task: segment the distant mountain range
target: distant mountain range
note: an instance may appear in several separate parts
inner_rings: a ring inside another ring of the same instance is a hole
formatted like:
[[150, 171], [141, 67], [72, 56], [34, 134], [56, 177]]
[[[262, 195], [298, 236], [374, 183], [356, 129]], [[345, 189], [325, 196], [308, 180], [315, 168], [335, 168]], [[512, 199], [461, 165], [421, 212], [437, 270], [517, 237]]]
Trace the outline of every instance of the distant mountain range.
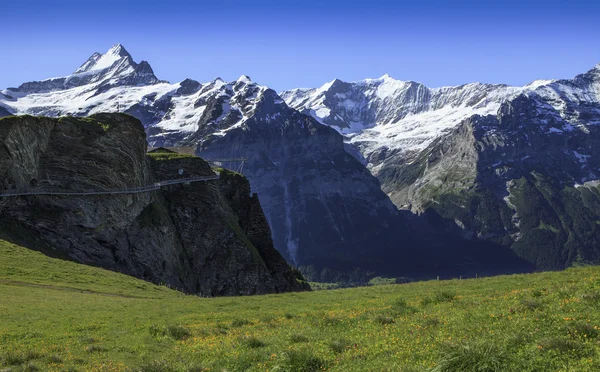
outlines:
[[418, 83], [396, 81], [388, 76], [351, 83], [335, 80], [317, 89], [298, 89], [281, 93], [289, 105], [344, 134], [347, 142], [358, 150], [364, 162], [382, 184], [382, 188], [398, 207], [420, 213], [435, 211], [447, 221], [446, 225], [469, 239], [493, 241], [512, 248], [523, 258], [541, 268], [562, 268], [576, 261], [597, 261], [600, 256], [600, 214], [597, 183], [599, 178], [600, 64], [571, 80], [536, 81], [524, 87], [475, 83], [461, 86], [430, 89]]
[[189, 79], [173, 84], [158, 79], [147, 62], [136, 63], [122, 45], [116, 45], [104, 54], [96, 53], [70, 76], [27, 83], [0, 91], [0, 115], [86, 116], [102, 112], [126, 112], [138, 118], [145, 127], [149, 144], [156, 146], [195, 146], [198, 155], [208, 158], [248, 157], [244, 172], [259, 197], [272, 231], [276, 248], [295, 265], [346, 271], [358, 268], [394, 275], [425, 276], [563, 268], [575, 262], [597, 262], [600, 258], [600, 198], [599, 181], [600, 65], [571, 80], [536, 81], [524, 87], [475, 83], [456, 87], [428, 88], [419, 83], [398, 81], [388, 76], [351, 83], [334, 80], [317, 89], [294, 89], [280, 94], [243, 76], [230, 83], [218, 78], [205, 84]]

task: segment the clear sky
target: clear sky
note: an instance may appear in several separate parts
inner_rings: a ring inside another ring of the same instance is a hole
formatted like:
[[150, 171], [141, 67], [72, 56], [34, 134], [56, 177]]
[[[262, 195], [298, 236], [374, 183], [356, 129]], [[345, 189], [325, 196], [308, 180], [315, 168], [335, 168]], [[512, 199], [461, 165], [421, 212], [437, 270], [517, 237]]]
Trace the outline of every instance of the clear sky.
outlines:
[[104, 52], [117, 43], [122, 43], [137, 61], [148, 60], [159, 78], [175, 82], [188, 77], [204, 82], [219, 76], [226, 80], [234, 80], [244, 73], [254, 80], [278, 90], [300, 87], [314, 87], [336, 78], [351, 81], [388, 74], [397, 79], [418, 81], [432, 87], [461, 84], [476, 81], [522, 85], [536, 79], [568, 78], [588, 70], [600, 61], [600, 1], [568, 0], [420, 0], [406, 1], [306, 0], [302, 1], [268, 0], [155, 1], [151, 0], [39, 1], [3, 1], [0, 10], [0, 88], [19, 85], [23, 82], [70, 74], [94, 52]]

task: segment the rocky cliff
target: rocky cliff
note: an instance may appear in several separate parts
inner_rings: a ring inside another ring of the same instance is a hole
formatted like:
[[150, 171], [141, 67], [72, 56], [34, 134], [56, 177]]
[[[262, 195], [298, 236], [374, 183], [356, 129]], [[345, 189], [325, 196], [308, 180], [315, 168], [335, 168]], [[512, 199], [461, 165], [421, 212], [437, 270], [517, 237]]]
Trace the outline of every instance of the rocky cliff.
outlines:
[[[203, 83], [188, 79], [172, 84], [157, 79], [146, 62], [136, 63], [120, 44], [103, 54], [96, 53], [70, 76], [30, 83], [0, 91], [0, 115], [14, 114], [86, 116], [101, 112], [125, 112], [138, 118], [145, 127], [148, 142], [154, 146], [192, 145], [205, 158], [247, 158], [243, 170], [260, 200], [273, 235], [274, 246], [292, 263], [351, 272], [357, 267], [391, 275], [434, 276], [443, 272], [458, 276], [483, 271], [510, 272], [523, 266], [523, 260], [515, 259], [514, 252], [539, 268], [558, 268], [588, 256], [569, 253], [545, 265], [545, 250], [523, 248], [529, 240], [517, 243], [519, 227], [514, 222], [514, 209], [507, 195], [507, 182], [539, 172], [562, 187], [589, 186], [600, 171], [594, 168], [593, 136], [600, 106], [599, 66], [575, 79], [560, 81], [536, 81], [524, 87], [475, 83], [452, 87], [430, 88], [415, 82], [402, 82], [387, 76], [350, 83], [335, 80], [316, 89], [297, 89], [279, 94], [245, 76], [228, 83], [219, 78]], [[561, 160], [553, 165], [543, 158], [545, 149], [565, 140], [568, 145], [556, 147]], [[531, 167], [520, 173], [505, 170], [514, 163], [531, 162], [534, 158], [543, 160], [543, 167]], [[477, 211], [470, 210], [472, 204], [463, 200], [447, 203], [466, 192], [475, 192]], [[573, 242], [566, 227], [554, 250], [564, 252], [559, 245]], [[555, 178], [566, 171], [572, 178]]]
[[[251, 196], [249, 183], [243, 176], [224, 171], [219, 180], [167, 186], [155, 191], [133, 194], [67, 196], [39, 195], [0, 198], [0, 234], [45, 253], [84, 263], [118, 271], [157, 283], [165, 283], [189, 293], [205, 296], [244, 295], [308, 289], [299, 283], [283, 258], [274, 248], [269, 227], [256, 196]], [[164, 180], [214, 174], [209, 165], [200, 158], [168, 155], [146, 156], [146, 135], [140, 122], [131, 116], [120, 114], [99, 114], [86, 118], [60, 118], [8, 117], [0, 121], [0, 190], [60, 190], [64, 191], [105, 190], [139, 187]]]
[[[311, 118], [287, 107], [273, 90], [261, 88], [260, 93], [252, 92], [259, 87], [252, 83], [236, 84], [233, 88], [237, 91], [237, 95], [258, 97], [251, 107], [241, 106], [246, 118], [240, 126], [233, 114], [226, 115], [217, 128], [211, 125], [203, 126], [193, 135], [178, 143], [195, 146], [200, 156], [214, 159], [227, 158], [234, 154], [246, 157], [244, 173], [259, 196], [274, 234], [275, 245], [290, 261], [300, 265], [334, 266], [348, 268], [367, 265], [369, 261], [379, 261], [382, 254], [404, 249], [405, 245], [396, 243], [395, 232], [390, 226], [400, 222], [393, 205], [381, 190], [378, 182], [360, 163], [344, 151], [342, 138], [333, 130], [319, 124]], [[215, 118], [223, 115], [220, 110], [214, 113]], [[219, 109], [224, 105], [213, 98]], [[221, 130], [222, 135], [213, 135], [215, 130]]]
[[[541, 269], [561, 269], [577, 262], [600, 262], [600, 227], [600, 190], [597, 176], [600, 164], [600, 133], [596, 125], [588, 125], [584, 128], [565, 130], [570, 124], [550, 111], [544, 114], [539, 112], [539, 103], [532, 97], [522, 96], [503, 105], [496, 116], [475, 116], [464, 121], [446, 137], [436, 140], [411, 163], [389, 163], [381, 169], [380, 176], [385, 184], [384, 188], [397, 204], [424, 214], [433, 212], [447, 220], [444, 227], [468, 239], [492, 242], [510, 247], [521, 257]], [[595, 121], [599, 117], [595, 114], [589, 118]]]
[[600, 211], [598, 184], [600, 176], [599, 130], [600, 118], [600, 64], [587, 72], [567, 80], [539, 80], [522, 87], [475, 83], [455, 87], [427, 88], [418, 83], [396, 81], [388, 76], [351, 83], [335, 80], [317, 89], [298, 89], [282, 93], [286, 103], [344, 134], [348, 146], [354, 147], [397, 207], [434, 220], [437, 228], [473, 242], [508, 247], [539, 269], [561, 269], [578, 262], [600, 263], [598, 218]]
[[[198, 154], [209, 159], [224, 159], [236, 154], [246, 157], [244, 172], [259, 196], [272, 229], [275, 245], [287, 259], [298, 265], [312, 266], [318, 271], [330, 269], [344, 273], [358, 268], [382, 275], [407, 275], [420, 278], [430, 278], [439, 275], [469, 275], [530, 270], [530, 266], [518, 259], [508, 248], [497, 245], [482, 245], [436, 231], [428, 219], [419, 217], [405, 211], [398, 211], [382, 190], [378, 181], [361, 163], [346, 151], [342, 137], [335, 130], [320, 124], [314, 119], [288, 107], [275, 92], [247, 81], [222, 85], [223, 90], [206, 99], [206, 103], [215, 105], [217, 109], [204, 111], [202, 124], [197, 132], [182, 140], [173, 140], [179, 144], [196, 146]], [[177, 138], [164, 133], [162, 139]], [[253, 97], [250, 102], [243, 97]], [[231, 114], [234, 107], [238, 114]]]

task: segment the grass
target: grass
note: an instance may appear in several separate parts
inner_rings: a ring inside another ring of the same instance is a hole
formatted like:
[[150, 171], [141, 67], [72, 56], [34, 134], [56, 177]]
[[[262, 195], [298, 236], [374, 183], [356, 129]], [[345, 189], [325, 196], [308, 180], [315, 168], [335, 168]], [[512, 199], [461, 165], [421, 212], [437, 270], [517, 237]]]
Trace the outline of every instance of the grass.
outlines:
[[251, 323], [249, 320], [245, 319], [234, 319], [231, 323], [231, 327], [242, 327], [251, 324]]
[[391, 310], [394, 315], [407, 315], [412, 314], [418, 311], [416, 308], [408, 304], [408, 302], [404, 299], [403, 298], [399, 298], [393, 302], [391, 306]]
[[395, 284], [395, 278], [388, 278], [380, 277], [376, 277], [369, 280], [369, 285], [380, 285]]
[[257, 348], [261, 348], [267, 346], [267, 344], [261, 340], [255, 337], [248, 337], [242, 339], [242, 344], [243, 344], [249, 348], [253, 348], [253, 349]]
[[284, 359], [281, 365], [281, 369], [285, 371], [304, 372], [315, 372], [324, 370], [328, 364], [322, 359], [321, 359], [313, 353], [307, 350], [292, 350], [284, 354]]
[[600, 371], [600, 267], [579, 267], [564, 271], [466, 280], [435, 281], [348, 289], [235, 298], [198, 298], [108, 271], [50, 258], [0, 240], [0, 371], [266, 371], [460, 371]]
[[194, 156], [185, 154], [175, 153], [147, 153], [147, 156], [151, 157], [153, 160], [158, 161], [167, 161], [176, 159], [195, 158]]
[[444, 290], [435, 292], [430, 296], [425, 296], [421, 298], [420, 302], [421, 306], [425, 307], [432, 304], [435, 305], [446, 302], [451, 302], [455, 299], [456, 295], [453, 291]]
[[301, 334], [293, 334], [289, 339], [291, 343], [305, 343], [309, 342], [309, 338]]
[[466, 342], [459, 344], [448, 344], [442, 348], [440, 359], [438, 363], [432, 370], [432, 372], [457, 372], [461, 371], [496, 372], [503, 372], [511, 370], [511, 362], [506, 352], [493, 343], [487, 342]]
[[170, 337], [175, 340], [183, 340], [190, 336], [190, 331], [184, 327], [177, 325], [164, 326], [160, 326], [152, 325], [149, 329], [151, 335], [156, 338], [165, 337]]
[[333, 340], [329, 345], [330, 349], [334, 352], [338, 354], [342, 353], [348, 350], [352, 347], [352, 343], [348, 340], [344, 339]]

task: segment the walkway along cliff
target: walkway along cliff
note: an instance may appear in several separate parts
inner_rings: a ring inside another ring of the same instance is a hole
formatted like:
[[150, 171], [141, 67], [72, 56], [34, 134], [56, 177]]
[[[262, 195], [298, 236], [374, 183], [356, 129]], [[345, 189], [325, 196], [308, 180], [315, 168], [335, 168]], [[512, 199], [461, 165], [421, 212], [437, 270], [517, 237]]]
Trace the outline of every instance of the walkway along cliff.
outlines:
[[[251, 196], [249, 183], [243, 176], [226, 171], [217, 176], [208, 164], [200, 158], [176, 154], [160, 154], [146, 155], [147, 144], [143, 126], [136, 118], [122, 114], [100, 114], [85, 118], [61, 118], [9, 117], [0, 119], [0, 193], [6, 196], [0, 198], [0, 236], [46, 254], [117, 271], [156, 283], [164, 283], [189, 293], [205, 296], [244, 295], [304, 290], [310, 287], [297, 278], [281, 255], [274, 249], [270, 231], [257, 197]], [[35, 195], [10, 195], [23, 193]]]

